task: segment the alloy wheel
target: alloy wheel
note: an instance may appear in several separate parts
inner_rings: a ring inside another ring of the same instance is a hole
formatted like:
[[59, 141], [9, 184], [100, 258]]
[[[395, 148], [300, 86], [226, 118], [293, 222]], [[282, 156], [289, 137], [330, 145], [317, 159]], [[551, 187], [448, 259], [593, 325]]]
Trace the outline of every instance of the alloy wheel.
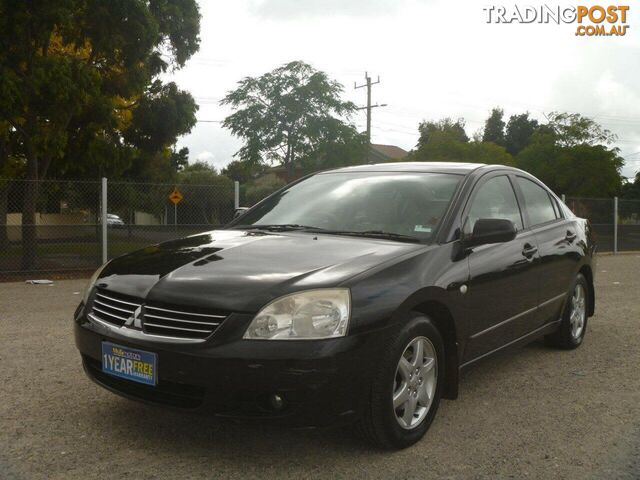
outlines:
[[393, 407], [397, 422], [404, 429], [413, 429], [420, 425], [426, 416], [434, 399], [437, 382], [438, 369], [436, 352], [432, 343], [428, 338], [421, 336], [415, 338], [408, 344], [400, 358], [395, 375], [393, 393]]
[[571, 334], [574, 339], [578, 339], [582, 335], [584, 328], [586, 316], [586, 298], [584, 286], [579, 283], [575, 287], [573, 295], [571, 298], [571, 310], [569, 319], [571, 328]]

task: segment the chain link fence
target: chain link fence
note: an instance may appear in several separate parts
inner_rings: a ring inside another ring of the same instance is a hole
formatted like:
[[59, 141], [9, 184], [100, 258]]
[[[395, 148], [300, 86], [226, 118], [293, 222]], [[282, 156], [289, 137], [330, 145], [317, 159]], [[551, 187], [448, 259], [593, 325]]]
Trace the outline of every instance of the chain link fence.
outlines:
[[[47, 180], [38, 182], [0, 179], [0, 281], [37, 278], [52, 273], [59, 275], [68, 272], [90, 272], [102, 263], [103, 258], [112, 258], [149, 245], [213, 229], [226, 224], [233, 218], [235, 208], [240, 205], [240, 186], [221, 176], [219, 183], [204, 185], [185, 185], [97, 181], [65, 181]], [[589, 219], [595, 231], [600, 252], [626, 251], [640, 251], [640, 200], [584, 198], [568, 197], [566, 203], [576, 215]], [[103, 232], [103, 213], [106, 218], [106, 228]], [[31, 199], [31, 208], [26, 208]]]
[[587, 198], [568, 197], [565, 201], [567, 205], [577, 216], [589, 219], [593, 227], [598, 245], [598, 252], [640, 251], [640, 200]]
[[[218, 184], [208, 185], [179, 185], [109, 182], [107, 189], [108, 216], [107, 221], [107, 245], [108, 257], [112, 258], [145, 246], [198, 233], [222, 226], [232, 220], [235, 210], [235, 191], [233, 181], [223, 181]], [[177, 191], [177, 204], [169, 198]]]
[[[100, 265], [105, 257], [109, 259], [149, 245], [217, 228], [229, 222], [233, 217], [239, 198], [239, 186], [224, 177], [219, 183], [204, 185], [184, 185], [117, 182], [47, 180], [38, 182], [0, 179], [0, 281], [30, 279], [53, 273], [60, 274], [92, 271]], [[30, 198], [35, 198], [32, 219], [24, 204]], [[106, 216], [106, 233], [101, 227]], [[106, 201], [103, 217], [103, 201]]]
[[[92, 270], [101, 261], [100, 226], [98, 222], [98, 214], [100, 207], [100, 182], [4, 180], [0, 179], [0, 279], [22, 273], [28, 274], [43, 271]], [[28, 214], [23, 217], [26, 205], [32, 198], [32, 219]]]
[[569, 197], [565, 199], [566, 205], [579, 217], [589, 219], [595, 233], [599, 252], [610, 252], [614, 250], [614, 211], [615, 203], [614, 199], [586, 198], [581, 198]]
[[617, 251], [640, 251], [640, 200], [618, 199], [618, 206], [617, 239]]

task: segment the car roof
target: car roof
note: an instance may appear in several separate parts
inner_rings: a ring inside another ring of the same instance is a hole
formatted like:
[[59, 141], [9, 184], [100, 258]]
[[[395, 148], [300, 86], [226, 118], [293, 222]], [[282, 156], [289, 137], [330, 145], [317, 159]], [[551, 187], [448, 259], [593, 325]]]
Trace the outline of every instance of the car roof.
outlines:
[[386, 163], [362, 165], [346, 167], [326, 171], [321, 173], [352, 172], [419, 172], [450, 173], [466, 174], [483, 167], [487, 167], [487, 164], [474, 163], [452, 162], [394, 162], [392, 163]]

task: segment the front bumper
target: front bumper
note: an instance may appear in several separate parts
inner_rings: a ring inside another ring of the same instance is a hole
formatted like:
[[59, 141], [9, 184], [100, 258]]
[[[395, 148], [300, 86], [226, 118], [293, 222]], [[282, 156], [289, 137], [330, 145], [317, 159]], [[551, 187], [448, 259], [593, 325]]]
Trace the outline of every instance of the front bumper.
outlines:
[[[130, 398], [152, 403], [210, 413], [224, 417], [259, 419], [300, 427], [345, 424], [355, 420], [366, 400], [372, 375], [377, 371], [376, 364], [389, 332], [381, 330], [335, 339], [316, 341], [250, 341], [241, 339], [219, 338], [217, 333], [209, 340], [196, 344], [178, 344], [128, 336], [125, 329], [113, 330], [91, 322], [79, 308], [74, 324], [76, 345], [80, 351], [86, 373], [93, 381], [114, 392]], [[103, 373], [101, 367], [101, 345], [103, 341], [157, 353], [158, 359], [158, 385], [152, 387], [121, 379]], [[273, 399], [275, 394], [284, 400], [281, 406]], [[238, 325], [245, 325], [247, 319], [237, 319]]]

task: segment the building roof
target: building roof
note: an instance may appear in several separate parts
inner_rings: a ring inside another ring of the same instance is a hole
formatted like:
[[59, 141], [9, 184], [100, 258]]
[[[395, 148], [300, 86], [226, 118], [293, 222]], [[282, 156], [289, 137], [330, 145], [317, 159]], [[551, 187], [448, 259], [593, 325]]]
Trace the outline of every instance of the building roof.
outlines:
[[399, 147], [393, 145], [375, 144], [370, 145], [371, 149], [370, 156], [373, 161], [379, 161], [398, 160], [403, 158], [409, 155], [407, 151]]

